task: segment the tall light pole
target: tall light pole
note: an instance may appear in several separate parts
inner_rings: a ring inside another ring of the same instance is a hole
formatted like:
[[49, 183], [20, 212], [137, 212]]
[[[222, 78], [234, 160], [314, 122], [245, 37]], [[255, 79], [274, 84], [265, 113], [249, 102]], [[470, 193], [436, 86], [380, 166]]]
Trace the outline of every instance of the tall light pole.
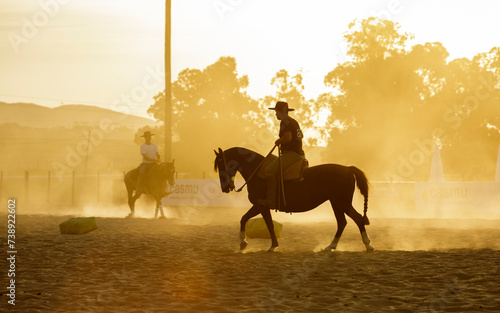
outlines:
[[165, 155], [164, 158], [166, 162], [170, 162], [172, 158], [172, 114], [171, 91], [171, 0], [166, 0], [165, 19], [165, 87], [165, 109], [164, 124], [165, 130], [164, 151]]

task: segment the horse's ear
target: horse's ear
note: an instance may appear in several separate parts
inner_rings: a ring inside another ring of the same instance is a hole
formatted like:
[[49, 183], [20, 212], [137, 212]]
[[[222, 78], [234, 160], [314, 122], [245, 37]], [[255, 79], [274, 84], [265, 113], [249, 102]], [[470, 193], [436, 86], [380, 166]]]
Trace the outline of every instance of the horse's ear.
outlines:
[[223, 153], [223, 151], [219, 146], [218, 151], [219, 149], [219, 153]]
[[217, 157], [218, 155], [218, 153], [215, 149], [214, 152]]

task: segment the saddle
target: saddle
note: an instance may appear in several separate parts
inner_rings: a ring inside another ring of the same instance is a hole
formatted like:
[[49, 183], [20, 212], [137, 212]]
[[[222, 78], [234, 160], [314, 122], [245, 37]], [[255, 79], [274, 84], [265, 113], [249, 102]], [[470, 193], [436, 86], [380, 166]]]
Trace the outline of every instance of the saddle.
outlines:
[[[146, 163], [149, 165], [147, 165], [148, 167], [146, 171], [145, 178], [145, 179], [149, 179], [149, 178], [151, 175], [153, 171], [158, 165], [159, 164], [153, 163]], [[140, 164], [137, 168], [138, 171], [141, 170], [139, 169], [141, 165]]]
[[148, 179], [152, 176], [151, 175], [153, 172], [158, 166], [158, 164], [156, 163], [152, 163], [154, 164], [150, 166], [146, 174], [146, 178]]
[[[283, 181], [303, 181], [303, 174], [305, 169], [308, 168], [309, 164], [307, 159], [297, 161], [288, 167], [283, 169]], [[269, 155], [264, 161], [261, 167], [257, 173], [257, 177], [262, 179], [266, 179], [265, 170], [269, 164], [278, 158], [277, 156], [273, 155]]]

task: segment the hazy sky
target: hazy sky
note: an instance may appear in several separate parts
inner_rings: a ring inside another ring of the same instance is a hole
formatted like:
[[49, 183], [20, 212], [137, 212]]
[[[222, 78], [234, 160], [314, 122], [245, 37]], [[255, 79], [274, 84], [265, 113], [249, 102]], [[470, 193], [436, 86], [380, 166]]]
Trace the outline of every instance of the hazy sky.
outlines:
[[[354, 19], [378, 16], [398, 22], [404, 31], [414, 33], [416, 43], [440, 41], [449, 50], [450, 58], [469, 57], [500, 45], [500, 18], [500, 1], [446, 0], [388, 0], [384, 1], [364, 0], [353, 1], [317, 0], [172, 0], [172, 79], [184, 68], [204, 68], [222, 56], [232, 56], [236, 58], [240, 75], [248, 75], [250, 79], [249, 93], [255, 98], [271, 94], [270, 80], [279, 69], [287, 69], [292, 75], [302, 69], [308, 98], [314, 98], [325, 89], [322, 78], [339, 63], [345, 61], [343, 34]], [[145, 116], [154, 95], [165, 87], [162, 75], [164, 52], [164, 0], [0, 0], [0, 101], [13, 102], [32, 102], [52, 107], [75, 103], [91, 104], [131, 113]], [[125, 107], [116, 105], [120, 101], [130, 103]]]

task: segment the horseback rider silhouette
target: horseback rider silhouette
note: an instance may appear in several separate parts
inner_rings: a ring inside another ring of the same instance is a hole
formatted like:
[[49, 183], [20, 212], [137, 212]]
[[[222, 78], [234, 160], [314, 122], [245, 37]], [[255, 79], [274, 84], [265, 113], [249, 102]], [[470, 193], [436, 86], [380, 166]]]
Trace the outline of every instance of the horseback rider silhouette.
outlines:
[[[278, 101], [274, 108], [267, 108], [275, 111], [277, 119], [281, 121], [279, 133], [279, 139], [275, 140], [275, 145], [281, 145], [282, 154], [281, 157], [282, 168], [284, 169], [301, 160], [305, 160], [305, 154], [302, 148], [302, 142], [303, 134], [297, 121], [288, 115], [288, 111], [294, 111], [294, 109], [288, 108], [288, 102]], [[278, 185], [278, 176], [280, 172], [280, 163], [279, 159], [276, 159], [267, 166], [265, 170], [267, 189], [266, 199], [260, 199], [256, 202], [272, 209], [276, 209], [277, 205], [276, 197]]]
[[154, 134], [149, 131], [145, 131], [141, 137], [145, 137], [145, 143], [140, 146], [140, 152], [143, 158], [141, 163], [139, 167], [139, 172], [136, 189], [136, 194], [143, 193], [146, 191], [146, 183], [148, 175], [153, 167], [160, 162], [160, 158], [159, 149], [156, 144], [151, 142], [151, 138]]

